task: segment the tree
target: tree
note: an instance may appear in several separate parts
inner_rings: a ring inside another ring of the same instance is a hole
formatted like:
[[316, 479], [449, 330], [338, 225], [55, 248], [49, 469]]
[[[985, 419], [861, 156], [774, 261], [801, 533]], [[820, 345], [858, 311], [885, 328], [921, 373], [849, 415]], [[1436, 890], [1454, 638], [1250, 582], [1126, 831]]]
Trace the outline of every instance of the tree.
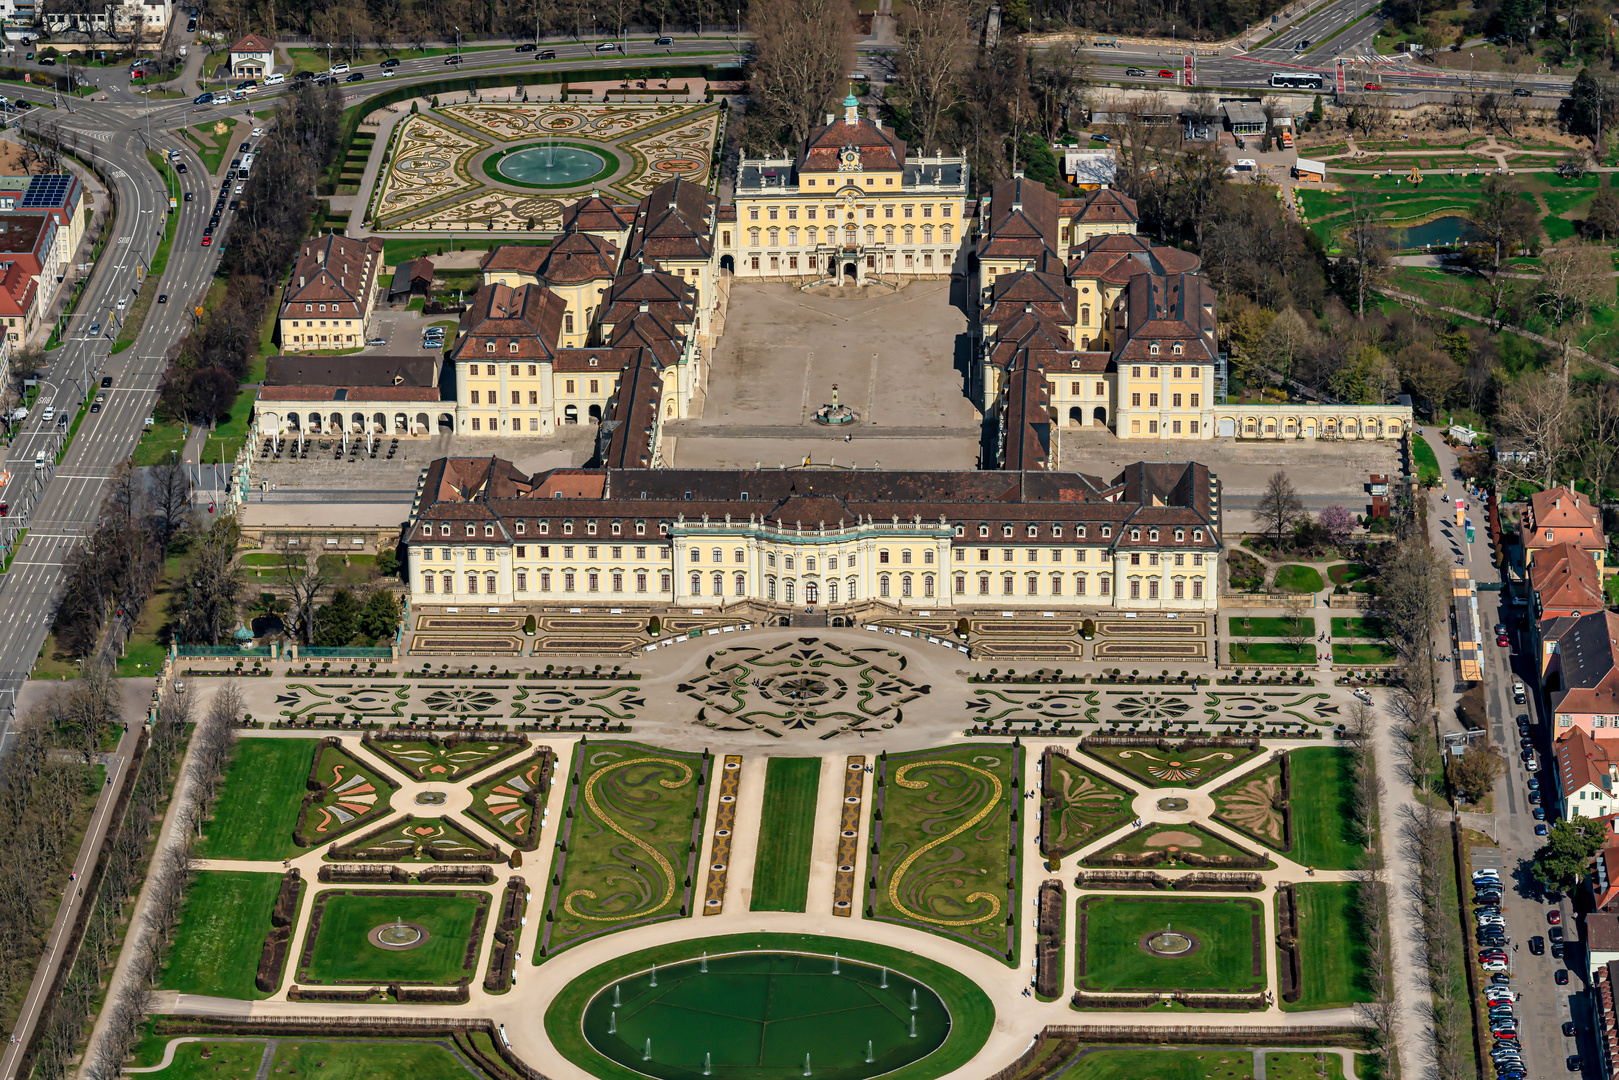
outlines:
[[1277, 554], [1281, 552], [1284, 537], [1291, 531], [1303, 513], [1303, 505], [1291, 481], [1284, 471], [1277, 471], [1270, 476], [1254, 513], [1255, 518], [1265, 532], [1273, 537]]
[[1315, 332], [1297, 311], [1290, 307], [1278, 313], [1258, 342], [1253, 352], [1253, 359], [1256, 365], [1273, 372], [1285, 382], [1290, 379], [1295, 361], [1306, 353], [1315, 340]]
[[314, 645], [320, 616], [318, 598], [331, 580], [319, 571], [317, 563], [307, 557], [296, 536], [283, 539], [280, 552], [281, 564], [278, 570], [278, 586], [286, 605], [286, 621], [289, 631], [307, 645]]
[[1605, 830], [1600, 822], [1566, 818], [1550, 827], [1545, 844], [1536, 852], [1530, 873], [1546, 890], [1564, 892], [1572, 890], [1590, 869], [1591, 860], [1602, 847], [1605, 839]]
[[1323, 508], [1317, 516], [1317, 523], [1333, 545], [1341, 547], [1349, 539], [1354, 522], [1353, 518], [1349, 511], [1341, 505], [1334, 504]]
[[334, 591], [330, 602], [319, 609], [317, 630], [314, 644], [322, 646], [335, 647], [349, 644], [359, 632], [361, 608], [358, 601], [351, 590], [345, 587], [338, 587]]
[[1589, 206], [1586, 218], [1582, 222], [1583, 232], [1604, 241], [1613, 236], [1619, 236], [1619, 193], [1607, 186], [1598, 190]]
[[751, 99], [744, 139], [754, 149], [783, 145], [796, 148], [822, 120], [823, 115], [847, 89], [846, 76], [854, 67], [854, 10], [848, 0], [763, 0], [750, 8], [750, 24], [754, 34], [754, 61], [749, 82]]
[[1423, 670], [1431, 670], [1435, 626], [1446, 617], [1450, 599], [1447, 570], [1438, 557], [1420, 537], [1400, 541], [1381, 572], [1382, 587], [1376, 597], [1376, 614], [1383, 618], [1389, 629], [1389, 636], [1403, 656]]
[[1347, 251], [1340, 259], [1340, 266], [1346, 269], [1355, 300], [1357, 318], [1364, 319], [1367, 293], [1378, 286], [1389, 265], [1387, 230], [1379, 225], [1375, 207], [1359, 205], [1358, 199], [1351, 210], [1350, 224], [1347, 233]]
[[1500, 470], [1509, 477], [1534, 478], [1543, 489], [1552, 486], [1560, 466], [1569, 449], [1569, 428], [1573, 418], [1568, 383], [1559, 372], [1532, 374], [1515, 381], [1498, 413], [1498, 421], [1503, 430], [1524, 439], [1531, 453], [1527, 464], [1520, 464], [1504, 460], [1499, 463]]
[[1450, 756], [1447, 767], [1448, 779], [1453, 789], [1467, 802], [1477, 803], [1483, 800], [1493, 789], [1496, 782], [1506, 772], [1506, 765], [1499, 751], [1492, 746], [1479, 745], [1471, 747], [1460, 757]]
[[1310, 616], [1313, 598], [1309, 594], [1289, 593], [1283, 598], [1282, 605], [1287, 624], [1286, 639], [1300, 657], [1304, 656], [1305, 647], [1312, 641], [1314, 634], [1314, 623]]
[[1594, 148], [1600, 152], [1604, 132], [1610, 129], [1619, 113], [1619, 83], [1596, 74], [1589, 68], [1583, 68], [1575, 78], [1570, 90], [1570, 130], [1576, 134], [1590, 136]]
[[191, 506], [191, 487], [187, 466], [179, 462], [175, 453], [170, 458], [152, 469], [148, 483], [159, 545], [167, 552], [175, 534], [181, 531], [189, 521]]
[[1489, 173], [1481, 185], [1481, 199], [1476, 203], [1473, 218], [1477, 230], [1485, 239], [1493, 253], [1492, 274], [1499, 274], [1501, 262], [1514, 246], [1521, 245], [1539, 235], [1539, 225], [1532, 203], [1522, 198], [1522, 186], [1516, 179]]
[[371, 592], [359, 614], [358, 623], [360, 633], [376, 641], [392, 636], [398, 627], [400, 616], [400, 608], [398, 599], [390, 588], [380, 588]]
[[1619, 385], [1611, 381], [1605, 381], [1599, 384], [1591, 385], [1581, 399], [1582, 444], [1583, 448], [1579, 458], [1582, 472], [1591, 482], [1600, 499], [1607, 487], [1607, 479], [1619, 454]]
[[1591, 244], [1576, 244], [1570, 247], [1560, 247], [1546, 253], [1542, 260], [1542, 272], [1539, 282], [1538, 305], [1558, 331], [1563, 360], [1566, 364], [1573, 332], [1563, 333], [1565, 321], [1580, 314], [1582, 323], [1588, 320], [1589, 309], [1603, 299], [1604, 293], [1612, 293], [1612, 260], [1608, 250]]
[[946, 116], [962, 98], [960, 78], [967, 59], [967, 36], [965, 7], [961, 0], [922, 0], [904, 5], [896, 21], [898, 48], [894, 61], [900, 84], [887, 90], [886, 98], [897, 110], [903, 108], [908, 115], [910, 131], [924, 152], [938, 147]]
[[235, 557], [239, 534], [234, 517], [222, 517], [213, 523], [193, 558], [183, 587], [175, 592], [171, 612], [178, 629], [178, 635], [184, 643], [217, 646], [224, 642], [237, 620], [237, 608], [243, 589], [242, 578]]

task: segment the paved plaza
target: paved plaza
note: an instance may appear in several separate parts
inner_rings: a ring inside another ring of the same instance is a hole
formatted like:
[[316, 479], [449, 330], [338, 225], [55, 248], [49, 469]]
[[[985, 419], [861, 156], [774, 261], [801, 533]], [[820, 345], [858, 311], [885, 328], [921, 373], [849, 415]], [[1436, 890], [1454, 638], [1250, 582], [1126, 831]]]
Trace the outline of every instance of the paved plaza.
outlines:
[[[667, 423], [664, 438], [674, 440], [675, 467], [747, 468], [800, 463], [807, 454], [816, 462], [896, 469], [969, 469], [977, 467], [981, 418], [966, 394], [969, 345], [967, 316], [962, 306], [965, 285], [957, 280], [915, 281], [894, 292], [883, 289], [803, 291], [794, 285], [738, 279], [732, 283], [725, 331], [715, 351], [700, 419]], [[829, 428], [814, 422], [816, 409], [830, 402], [836, 384], [839, 402], [858, 412], [860, 421], [845, 428]]]

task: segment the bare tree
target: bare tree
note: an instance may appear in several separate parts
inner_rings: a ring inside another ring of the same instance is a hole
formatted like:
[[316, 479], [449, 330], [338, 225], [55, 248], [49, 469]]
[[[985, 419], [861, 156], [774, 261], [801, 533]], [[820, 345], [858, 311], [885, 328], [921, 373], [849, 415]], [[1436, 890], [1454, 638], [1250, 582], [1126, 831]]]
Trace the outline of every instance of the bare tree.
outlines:
[[1302, 502], [1286, 472], [1279, 470], [1270, 476], [1254, 513], [1255, 518], [1265, 532], [1271, 535], [1275, 543], [1275, 554], [1280, 554], [1285, 537], [1298, 524], [1304, 512]]
[[754, 61], [750, 82], [752, 101], [747, 116], [751, 128], [745, 137], [758, 149], [779, 141], [796, 148], [822, 120], [822, 115], [847, 87], [847, 76], [854, 66], [854, 10], [848, 0], [764, 0], [750, 8], [750, 24], [754, 34]]
[[909, 110], [911, 124], [919, 139], [922, 151], [937, 147], [945, 115], [962, 99], [961, 74], [966, 62], [967, 39], [965, 7], [961, 0], [921, 0], [905, 5], [897, 19], [898, 51], [893, 62], [901, 82], [887, 92], [889, 97]]
[[284, 541], [280, 552], [282, 564], [278, 571], [278, 585], [288, 608], [287, 617], [288, 629], [306, 645], [314, 644], [318, 618], [318, 598], [330, 583], [330, 579], [319, 571], [318, 566], [307, 558], [302, 548]]
[[1499, 423], [1504, 430], [1523, 439], [1529, 452], [1528, 461], [1502, 459], [1497, 467], [1506, 477], [1533, 478], [1543, 488], [1551, 488], [1561, 464], [1569, 450], [1570, 426], [1573, 420], [1568, 382], [1560, 372], [1533, 374], [1515, 381], [1499, 412]]
[[1551, 321], [1558, 333], [1563, 361], [1566, 365], [1574, 332], [1563, 333], [1565, 321], [1576, 315], [1580, 315], [1582, 324], [1588, 320], [1590, 307], [1602, 300], [1605, 293], [1612, 291], [1612, 262], [1609, 250], [1590, 243], [1552, 249], [1543, 256], [1538, 298], [1538, 305]]
[[1583, 449], [1579, 458], [1582, 471], [1593, 484], [1593, 489], [1600, 499], [1619, 452], [1619, 384], [1606, 381], [1592, 387], [1582, 399], [1581, 418], [1583, 422]]
[[1340, 261], [1351, 274], [1356, 294], [1356, 313], [1358, 318], [1364, 319], [1367, 294], [1378, 286], [1389, 265], [1387, 230], [1380, 225], [1374, 207], [1361, 205], [1357, 199], [1351, 210], [1350, 224], [1347, 231], [1348, 249]]

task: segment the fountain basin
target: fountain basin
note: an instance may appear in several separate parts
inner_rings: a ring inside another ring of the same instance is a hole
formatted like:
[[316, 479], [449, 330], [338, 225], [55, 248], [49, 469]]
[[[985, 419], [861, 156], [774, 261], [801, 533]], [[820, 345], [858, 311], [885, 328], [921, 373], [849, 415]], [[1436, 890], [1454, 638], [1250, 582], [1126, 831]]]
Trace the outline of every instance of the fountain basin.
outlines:
[[946, 1041], [951, 1029], [950, 1012], [934, 989], [897, 971], [828, 955], [757, 950], [706, 957], [706, 973], [701, 958], [657, 964], [656, 987], [647, 968], [600, 987], [584, 1009], [582, 1034], [596, 1051], [632, 1071], [664, 1080], [700, 1080], [704, 1075], [731, 1080], [802, 1080], [808, 1053], [811, 1076], [829, 1080], [860, 1080], [893, 1071], [931, 1054]]
[[517, 186], [550, 189], [578, 188], [610, 176], [619, 169], [619, 159], [604, 148], [559, 141], [534, 143], [504, 150], [487, 158], [484, 163], [485, 172], [495, 180]]

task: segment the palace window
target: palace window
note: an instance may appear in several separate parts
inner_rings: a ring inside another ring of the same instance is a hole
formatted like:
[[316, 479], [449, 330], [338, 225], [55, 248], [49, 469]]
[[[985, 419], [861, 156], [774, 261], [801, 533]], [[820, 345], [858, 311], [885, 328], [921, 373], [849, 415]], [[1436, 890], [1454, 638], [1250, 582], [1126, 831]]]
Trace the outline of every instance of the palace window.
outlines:
[[1002, 594], [1008, 596], [1015, 595], [1015, 579], [1014, 575], [1010, 573], [1002, 574]]

